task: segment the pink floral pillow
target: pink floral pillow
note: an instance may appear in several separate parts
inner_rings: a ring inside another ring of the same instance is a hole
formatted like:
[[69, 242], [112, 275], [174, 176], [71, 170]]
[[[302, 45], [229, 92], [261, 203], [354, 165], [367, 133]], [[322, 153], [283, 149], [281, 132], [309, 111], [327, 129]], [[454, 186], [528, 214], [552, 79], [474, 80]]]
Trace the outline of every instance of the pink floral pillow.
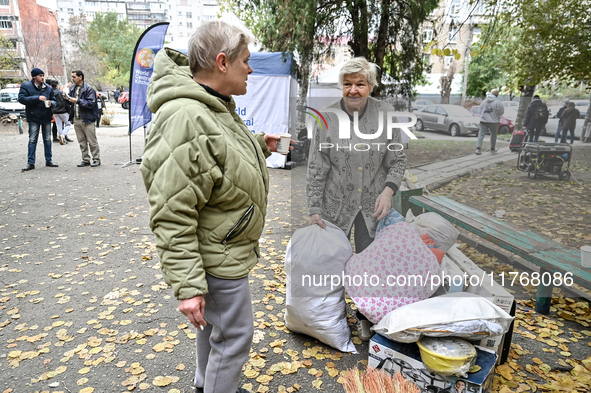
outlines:
[[[439, 285], [432, 287], [431, 276], [440, 275], [440, 266], [434, 254], [425, 244], [417, 232], [410, 224], [404, 222], [391, 225], [380, 231], [373, 243], [361, 253], [353, 255], [345, 266], [344, 284], [346, 290], [362, 314], [366, 316], [372, 323], [377, 323], [391, 311], [402, 306], [428, 298], [438, 289]], [[439, 280], [434, 280], [437, 285]]]

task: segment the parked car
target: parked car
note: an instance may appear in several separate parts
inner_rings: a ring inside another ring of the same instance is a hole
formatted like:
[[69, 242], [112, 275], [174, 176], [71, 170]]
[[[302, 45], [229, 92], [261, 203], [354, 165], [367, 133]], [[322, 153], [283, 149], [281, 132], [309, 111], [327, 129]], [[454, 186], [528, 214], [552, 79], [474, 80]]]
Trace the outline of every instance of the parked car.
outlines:
[[580, 114], [579, 119], [584, 119], [588, 110], [590, 102], [589, 100], [570, 100], [570, 101], [575, 103], [575, 107], [580, 111]]
[[0, 116], [12, 115], [16, 115], [25, 116], [25, 106], [18, 102], [19, 88], [6, 88], [0, 90]]
[[[505, 134], [509, 133], [512, 134], [514, 130], [514, 125], [513, 121], [503, 115], [502, 114], [500, 119], [499, 126], [499, 134]], [[471, 107], [469, 111], [475, 116], [480, 117], [481, 117], [481, 106], [479, 105]]]
[[422, 131], [426, 129], [431, 129], [448, 132], [452, 136], [459, 136], [462, 134], [476, 133], [479, 129], [479, 119], [462, 106], [443, 104], [441, 105], [432, 105], [414, 113], [417, 117], [417, 122], [415, 126], [417, 131]]
[[121, 92], [118, 98], [118, 102], [122, 104], [123, 109], [129, 109], [130, 105], [129, 100], [129, 92]]
[[518, 109], [519, 105], [519, 101], [503, 101], [503, 106], [506, 108], [513, 108], [516, 110]]
[[428, 100], [416, 100], [412, 105], [411, 111], [414, 112], [425, 108], [426, 106], [433, 105], [433, 102]]
[[[542, 134], [554, 136], [558, 127], [559, 119], [557, 116], [558, 112], [563, 105], [558, 105], [549, 107], [549, 118], [544, 131]], [[581, 135], [582, 129], [583, 124], [589, 102], [581, 100], [571, 100], [571, 102], [575, 102], [575, 107], [581, 112], [579, 117], [576, 122], [575, 133], [575, 138], [579, 139]], [[583, 105], [578, 105], [579, 101], [581, 103], [586, 103], [587, 106]]]

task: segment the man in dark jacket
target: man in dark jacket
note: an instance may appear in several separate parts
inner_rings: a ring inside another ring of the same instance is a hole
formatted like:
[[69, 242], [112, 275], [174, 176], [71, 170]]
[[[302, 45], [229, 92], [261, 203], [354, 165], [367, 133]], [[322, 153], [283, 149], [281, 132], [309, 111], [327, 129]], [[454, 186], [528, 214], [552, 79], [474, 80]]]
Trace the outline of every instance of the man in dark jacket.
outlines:
[[524, 125], [527, 128], [529, 136], [529, 142], [537, 142], [539, 138], [540, 133], [544, 128], [548, 120], [549, 114], [546, 104], [541, 101], [539, 95], [535, 95], [533, 100], [528, 108]]
[[[70, 112], [70, 121], [73, 122], [82, 155], [82, 162], [76, 166], [81, 167], [89, 166], [96, 167], [101, 165], [100, 156], [100, 151], [96, 134], [95, 125], [96, 117], [98, 110], [96, 91], [88, 84], [84, 80], [84, 75], [82, 71], [76, 70], [71, 73], [71, 77], [73, 83], [69, 93], [69, 101], [73, 104], [73, 108]], [[90, 161], [89, 146], [92, 156], [92, 165]]]
[[580, 111], [575, 107], [575, 102], [571, 102], [566, 110], [561, 114], [562, 128], [561, 143], [566, 143], [567, 132], [568, 134], [570, 131], [570, 143], [573, 144], [574, 142], [574, 136], [575, 132], [576, 122], [580, 115]]
[[559, 119], [557, 129], [555, 134], [555, 138], [554, 143], [557, 143], [559, 138], [561, 134], [562, 126], [562, 122], [561, 117], [562, 113], [566, 110], [570, 102], [571, 101], [567, 100], [564, 102], [564, 106], [559, 109], [555, 117]]
[[29, 132], [28, 155], [27, 166], [21, 169], [23, 172], [35, 169], [35, 159], [39, 130], [41, 129], [44, 147], [46, 166], [51, 167], [59, 167], [52, 160], [52, 147], [51, 130], [52, 112], [51, 107], [56, 105], [53, 89], [44, 82], [44, 72], [38, 68], [34, 68], [31, 72], [32, 80], [26, 82], [21, 85], [18, 97], [19, 102], [26, 106], [26, 117], [29, 124]]
[[55, 122], [58, 132], [58, 139], [61, 145], [63, 145], [74, 141], [67, 137], [71, 124], [69, 120], [69, 109], [71, 105], [70, 102], [65, 100], [63, 92], [59, 88], [59, 84], [57, 80], [51, 80], [50, 84], [54, 92], [56, 105], [51, 108], [54, 115]]

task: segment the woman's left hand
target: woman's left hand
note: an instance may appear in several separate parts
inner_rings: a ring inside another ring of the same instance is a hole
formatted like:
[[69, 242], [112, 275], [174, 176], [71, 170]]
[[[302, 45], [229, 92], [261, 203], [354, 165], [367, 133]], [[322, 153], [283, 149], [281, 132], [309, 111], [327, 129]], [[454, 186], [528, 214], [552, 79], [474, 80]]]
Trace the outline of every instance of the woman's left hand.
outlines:
[[378, 221], [385, 217], [391, 211], [392, 205], [392, 198], [394, 194], [393, 190], [389, 187], [385, 187], [384, 191], [380, 194], [376, 200], [375, 207], [375, 212], [372, 217], [377, 217]]

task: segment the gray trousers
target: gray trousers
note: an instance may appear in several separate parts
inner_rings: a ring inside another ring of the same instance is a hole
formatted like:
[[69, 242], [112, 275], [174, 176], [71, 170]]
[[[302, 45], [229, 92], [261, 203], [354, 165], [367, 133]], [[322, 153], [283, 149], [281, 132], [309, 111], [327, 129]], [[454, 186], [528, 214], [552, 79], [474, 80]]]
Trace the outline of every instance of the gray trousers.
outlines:
[[248, 276], [238, 280], [220, 279], [206, 274], [209, 291], [205, 296], [205, 304], [204, 318], [208, 324], [203, 331], [197, 329], [196, 338], [196, 350], [197, 368], [194, 382], [197, 387], [202, 387], [205, 393], [232, 393], [237, 391], [242, 373], [242, 368], [249, 355], [254, 331], [251, 299]]
[[488, 129], [491, 135], [490, 139], [491, 151], [495, 149], [497, 137], [497, 133], [499, 128], [499, 123], [485, 123], [481, 122], [478, 136], [477, 147], [479, 149], [481, 149], [485, 135]]
[[95, 124], [94, 122], [84, 124], [82, 119], [75, 119], [74, 124], [77, 140], [78, 140], [82, 156], [82, 160], [87, 163], [90, 162], [89, 147], [90, 145], [90, 151], [92, 155], [92, 159], [99, 162], [101, 161], [100, 156], [100, 151], [96, 135]]

